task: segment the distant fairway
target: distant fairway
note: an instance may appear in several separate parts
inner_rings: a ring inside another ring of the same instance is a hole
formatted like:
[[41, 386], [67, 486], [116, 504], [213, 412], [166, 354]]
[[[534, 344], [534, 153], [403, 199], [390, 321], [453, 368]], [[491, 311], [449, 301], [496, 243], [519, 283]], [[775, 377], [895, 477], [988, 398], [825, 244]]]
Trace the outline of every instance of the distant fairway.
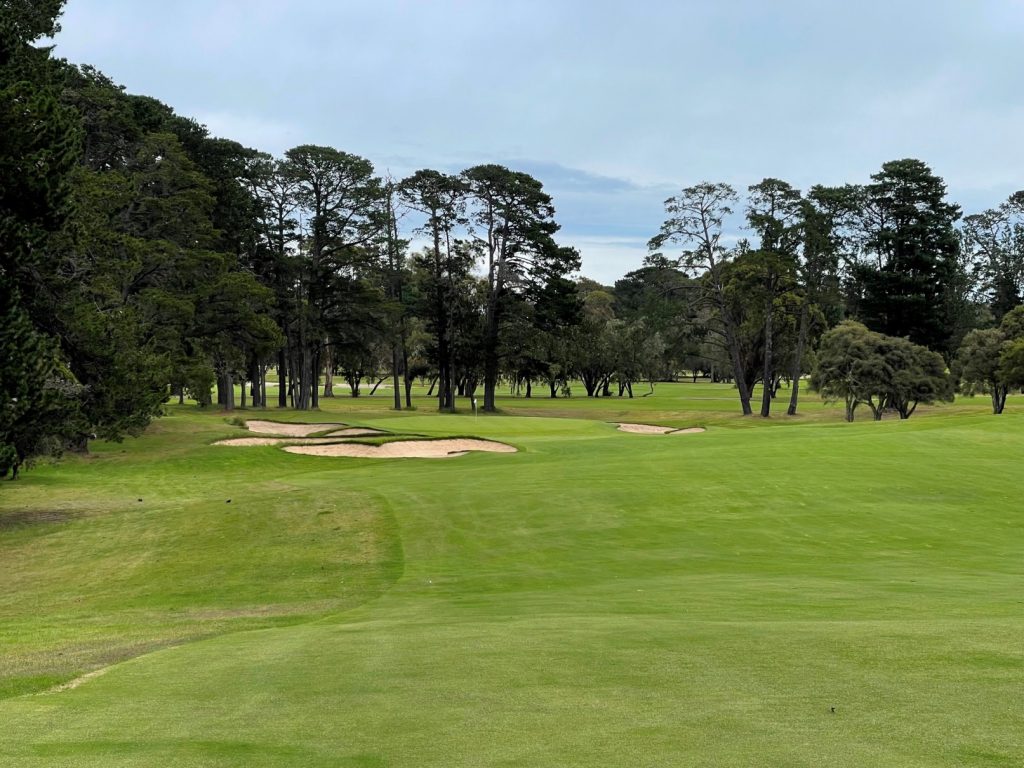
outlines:
[[[437, 416], [423, 396], [415, 413], [390, 413], [390, 395], [322, 400], [322, 412], [240, 411], [230, 417], [335, 422], [429, 436], [476, 436], [514, 445], [517, 454], [474, 453], [449, 460], [375, 460], [291, 455], [274, 446], [224, 448], [210, 443], [247, 434], [218, 412], [175, 406], [142, 439], [94, 446], [92, 455], [32, 470], [0, 489], [0, 766], [623, 766], [1021, 766], [1024, 757], [1024, 397], [1011, 398], [1005, 415], [993, 417], [984, 398], [926, 410], [906, 421], [842, 423], [840, 412], [808, 395], [801, 418], [740, 419], [733, 389], [723, 385], [662, 384], [647, 399], [503, 399], [499, 416]], [[611, 421], [708, 428], [704, 434], [625, 435]], [[95, 669], [104, 672], [72, 688], [46, 693]]]

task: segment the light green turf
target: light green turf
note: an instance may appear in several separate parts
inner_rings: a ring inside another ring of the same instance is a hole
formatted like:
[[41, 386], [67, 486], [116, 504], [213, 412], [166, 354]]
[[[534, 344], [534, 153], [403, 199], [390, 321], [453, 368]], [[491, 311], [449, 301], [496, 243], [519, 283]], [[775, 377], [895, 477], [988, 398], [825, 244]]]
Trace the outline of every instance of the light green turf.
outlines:
[[[333, 420], [428, 436], [473, 435], [510, 442], [521, 452], [440, 460], [368, 460], [295, 456], [273, 448], [222, 448], [208, 443], [243, 433], [220, 414], [176, 406], [140, 440], [96, 447], [92, 457], [34, 469], [0, 492], [0, 744], [0, 766], [1013, 766], [1024, 765], [1024, 407], [1017, 398], [1003, 417], [990, 416], [982, 400], [928, 410], [908, 422], [842, 424], [835, 409], [811, 402], [801, 419], [739, 419], [728, 387], [678, 384], [632, 402], [503, 399], [501, 416], [436, 416], [424, 398], [412, 415], [387, 412], [388, 397], [326, 400], [321, 414], [269, 411], [237, 415], [297, 421]], [[606, 421], [709, 425], [705, 434], [669, 436], [622, 435]], [[103, 674], [62, 692], [39, 692], [98, 667]]]

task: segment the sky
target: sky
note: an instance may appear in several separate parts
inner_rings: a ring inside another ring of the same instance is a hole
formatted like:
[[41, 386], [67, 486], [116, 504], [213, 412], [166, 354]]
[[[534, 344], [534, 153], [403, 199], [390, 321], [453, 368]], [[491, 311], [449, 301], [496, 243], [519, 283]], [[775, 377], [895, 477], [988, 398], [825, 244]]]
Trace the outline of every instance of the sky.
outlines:
[[1014, 0], [360, 0], [67, 0], [55, 55], [95, 66], [131, 92], [152, 96], [208, 126], [212, 133], [276, 155], [298, 144], [325, 144], [370, 159], [378, 170], [399, 177], [426, 167], [452, 172], [490, 161], [535, 175], [554, 198], [562, 243], [581, 249], [584, 275], [609, 283], [639, 266], [664, 217], [664, 199], [699, 181], [724, 181], [742, 190], [766, 177], [781, 178], [804, 190], [814, 184], [863, 183], [888, 160], [915, 156], [929, 164], [968, 214], [994, 206], [1024, 185], [1024, 100], [1019, 98], [1024, 59], [1024, 2]]

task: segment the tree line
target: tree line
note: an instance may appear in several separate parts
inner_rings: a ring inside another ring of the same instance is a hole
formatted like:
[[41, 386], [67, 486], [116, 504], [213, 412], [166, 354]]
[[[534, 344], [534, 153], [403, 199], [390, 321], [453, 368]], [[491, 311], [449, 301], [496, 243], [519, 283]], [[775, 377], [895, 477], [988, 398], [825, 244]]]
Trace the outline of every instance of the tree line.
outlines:
[[[170, 396], [231, 410], [239, 383], [243, 406], [312, 409], [342, 386], [354, 397], [388, 383], [396, 409], [412, 407], [412, 382], [425, 380], [441, 411], [454, 411], [458, 398], [482, 397], [482, 410], [493, 411], [502, 381], [524, 395], [633, 397], [635, 385], [699, 374], [734, 383], [744, 415], [754, 413], [754, 386], [763, 385], [759, 413], [768, 417], [783, 383], [790, 382], [787, 414], [797, 413], [803, 376], [826, 397], [846, 402], [848, 419], [862, 403], [878, 418], [888, 409], [908, 418], [918, 403], [951, 398], [954, 387], [991, 393], [998, 413], [1009, 390], [1024, 383], [1024, 331], [1018, 310], [1024, 288], [1023, 193], [995, 209], [963, 218], [940, 179], [918, 159], [889, 162], [865, 184], [797, 190], [782, 180], [766, 179], [740, 194], [726, 183], [703, 183], [684, 189], [665, 203], [665, 220], [642, 267], [609, 286], [578, 276], [580, 253], [558, 244], [554, 203], [537, 178], [493, 163], [451, 173], [426, 168], [400, 180], [378, 173], [369, 160], [329, 146], [299, 145], [276, 157], [219, 137], [153, 98], [129, 94], [96, 69], [63, 62], [35, 42], [55, 33], [62, 0], [1, 0], [0, 5], [0, 283], [0, 474], [14, 474], [29, 457], [141, 432]], [[742, 217], [745, 240], [728, 238]], [[277, 391], [267, 385], [271, 368], [277, 372]]]

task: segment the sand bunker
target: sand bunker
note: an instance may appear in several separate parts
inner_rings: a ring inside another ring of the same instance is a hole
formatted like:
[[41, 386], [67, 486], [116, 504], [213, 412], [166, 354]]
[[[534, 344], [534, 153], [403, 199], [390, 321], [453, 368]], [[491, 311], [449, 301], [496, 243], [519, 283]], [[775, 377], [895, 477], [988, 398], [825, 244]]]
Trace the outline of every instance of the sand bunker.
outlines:
[[396, 441], [377, 446], [353, 443], [326, 445], [294, 445], [283, 448], [290, 453], [318, 456], [370, 458], [447, 458], [465, 455], [467, 452], [478, 451], [508, 453], [516, 452], [516, 448], [505, 444], [486, 440], [468, 439], [446, 439], [442, 440]]
[[345, 427], [345, 424], [337, 423], [327, 423], [305, 424], [294, 423], [290, 424], [257, 420], [246, 421], [246, 426], [249, 431], [261, 434], [294, 437], [303, 437], [337, 427]]
[[617, 423], [618, 431], [636, 434], [662, 435], [667, 434], [691, 434], [705, 432], [704, 428], [698, 427], [679, 429], [668, 427], [652, 425], [625, 423]]
[[214, 442], [213, 445], [239, 447], [267, 446], [288, 445], [304, 445], [330, 443], [336, 442], [337, 438], [327, 438], [323, 437], [315, 438], [260, 437], [252, 438], [238, 438], [226, 439]]
[[348, 437], [364, 437], [388, 434], [387, 431], [370, 428], [365, 428], [353, 427], [331, 432], [324, 436], [329, 438]]

